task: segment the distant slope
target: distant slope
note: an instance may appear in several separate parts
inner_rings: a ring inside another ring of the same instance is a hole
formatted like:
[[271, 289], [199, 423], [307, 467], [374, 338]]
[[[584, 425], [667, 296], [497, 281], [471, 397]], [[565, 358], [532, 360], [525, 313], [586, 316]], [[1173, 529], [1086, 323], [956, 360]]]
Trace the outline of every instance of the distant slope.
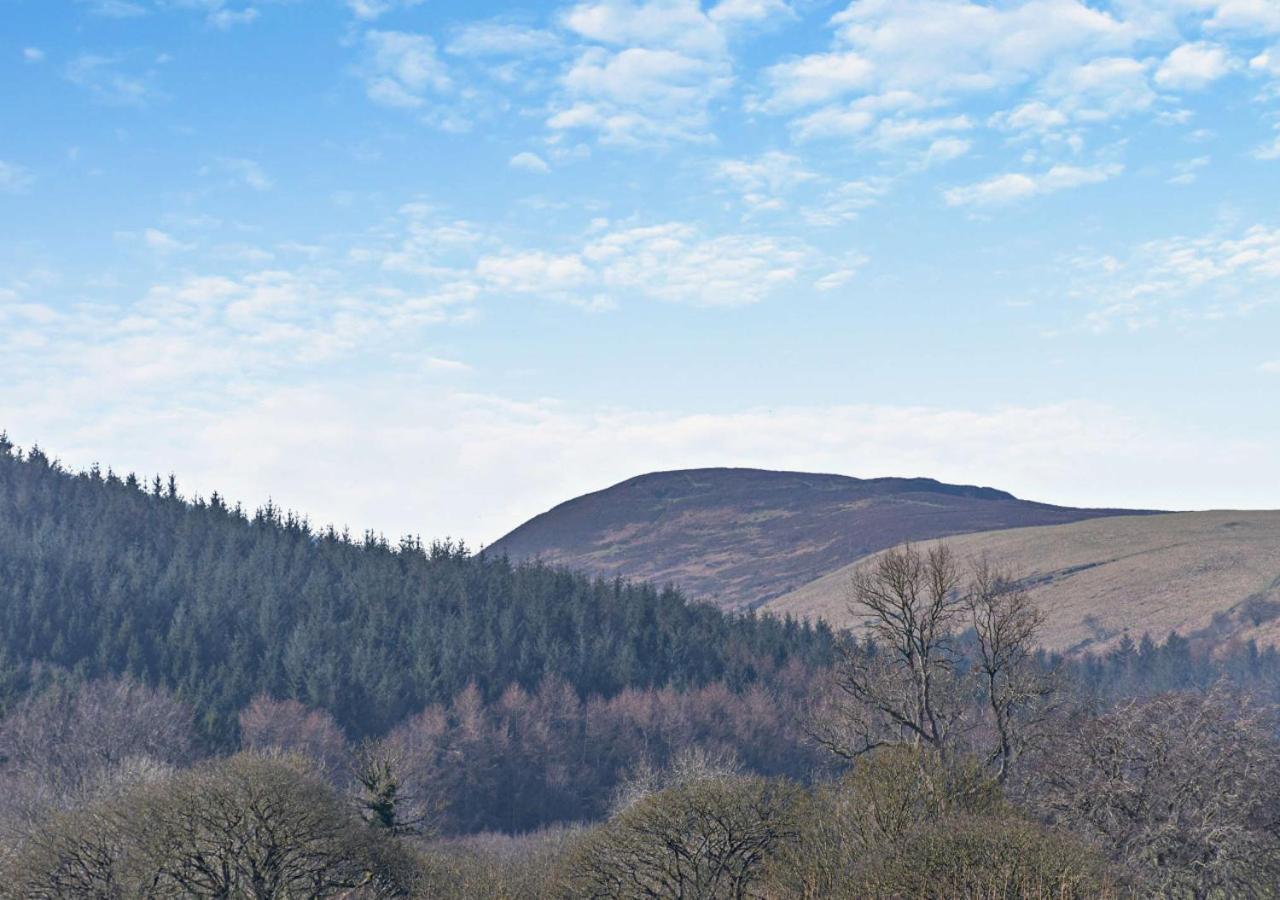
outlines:
[[[1105, 650], [1127, 631], [1136, 639], [1145, 630], [1159, 641], [1173, 629], [1186, 636], [1210, 628], [1220, 637], [1232, 635], [1273, 645], [1280, 644], [1280, 512], [1227, 512], [1216, 511], [1099, 519], [1054, 527], [1041, 527], [971, 534], [950, 539], [951, 546], [965, 558], [984, 554], [1026, 576], [1042, 609], [1047, 613], [1046, 646], [1062, 650]], [[850, 624], [845, 591], [853, 565], [830, 573], [766, 605], [768, 611], [823, 618], [837, 625]]]
[[1065, 523], [1122, 512], [1065, 508], [1024, 501], [992, 488], [950, 485], [923, 478], [858, 479], [845, 476], [745, 469], [714, 468], [653, 473], [568, 501], [533, 519], [494, 543], [487, 552], [522, 559], [534, 558], [595, 574], [675, 583], [690, 595], [729, 608], [755, 607], [861, 557], [900, 542], [992, 529]]

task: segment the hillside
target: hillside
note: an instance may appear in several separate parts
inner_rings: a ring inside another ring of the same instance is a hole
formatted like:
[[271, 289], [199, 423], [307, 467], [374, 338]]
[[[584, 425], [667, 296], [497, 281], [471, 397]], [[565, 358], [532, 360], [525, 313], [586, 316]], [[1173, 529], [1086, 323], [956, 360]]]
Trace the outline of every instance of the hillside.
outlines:
[[539, 559], [595, 574], [675, 583], [691, 596], [728, 608], [753, 608], [862, 557], [900, 542], [997, 529], [1060, 524], [1124, 512], [1119, 510], [1075, 509], [1026, 501], [992, 488], [946, 484], [923, 478], [861, 479], [837, 475], [717, 468], [653, 473], [565, 502], [525, 523], [493, 544], [486, 552], [518, 559]]
[[32, 667], [47, 663], [85, 677], [128, 675], [175, 690], [195, 708], [206, 735], [219, 743], [233, 740], [236, 712], [261, 692], [328, 710], [351, 735], [379, 734], [429, 704], [447, 702], [472, 684], [490, 701], [512, 685], [535, 689], [547, 675], [563, 679], [582, 696], [611, 696], [627, 688], [688, 687], [717, 683], [741, 687], [792, 661], [820, 664], [830, 655], [831, 634], [770, 619], [732, 616], [645, 584], [617, 585], [538, 565], [513, 565], [502, 559], [476, 557], [453, 545], [390, 544], [370, 534], [357, 542], [269, 506], [250, 516], [217, 498], [184, 500], [174, 483], [144, 482], [96, 470], [70, 474], [37, 449], [22, 455], [0, 433], [0, 709], [21, 692]]
[[[1160, 639], [1173, 630], [1185, 636], [1213, 628], [1216, 637], [1236, 636], [1266, 645], [1280, 645], [1280, 511], [1248, 512], [1216, 511], [1099, 519], [1065, 525], [970, 534], [950, 539], [951, 546], [963, 557], [987, 556], [1023, 575], [1047, 616], [1046, 645], [1059, 650], [1106, 650], [1128, 630], [1135, 639], [1145, 631]], [[766, 610], [825, 619], [835, 625], [850, 624], [844, 593], [853, 565], [833, 572], [769, 603]]]

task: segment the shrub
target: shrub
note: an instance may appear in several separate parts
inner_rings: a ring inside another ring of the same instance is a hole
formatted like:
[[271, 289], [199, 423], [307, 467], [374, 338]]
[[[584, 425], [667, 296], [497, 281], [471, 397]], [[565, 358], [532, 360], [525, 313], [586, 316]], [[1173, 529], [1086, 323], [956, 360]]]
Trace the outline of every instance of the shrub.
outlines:
[[952, 816], [925, 826], [866, 866], [858, 886], [845, 896], [865, 898], [936, 898], [940, 900], [1023, 900], [1028, 897], [1058, 900], [1087, 900], [1117, 896], [1100, 855], [1034, 824], [1013, 818]]
[[296, 757], [266, 757], [243, 754], [153, 783], [130, 788], [74, 812], [58, 815], [36, 831], [17, 853], [0, 893], [21, 898], [88, 897], [177, 897], [206, 896], [248, 898], [401, 896], [410, 893], [419, 874], [414, 861], [393, 840], [365, 826], [310, 765]]
[[568, 854], [562, 883], [568, 895], [577, 898], [687, 898], [693, 900], [747, 897], [760, 887], [763, 870], [769, 856], [797, 834], [795, 811], [802, 792], [788, 782], [755, 778], [715, 778], [700, 780], [643, 797], [630, 805], [601, 827], [587, 833]]

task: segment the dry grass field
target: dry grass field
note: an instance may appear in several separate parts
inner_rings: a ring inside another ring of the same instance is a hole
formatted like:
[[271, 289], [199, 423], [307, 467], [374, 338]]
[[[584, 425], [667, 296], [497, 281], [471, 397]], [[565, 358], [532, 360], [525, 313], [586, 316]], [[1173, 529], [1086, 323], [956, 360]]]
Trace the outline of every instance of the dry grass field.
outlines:
[[[947, 539], [963, 558], [987, 555], [1024, 578], [1047, 615], [1045, 645], [1056, 650], [1106, 650], [1127, 631], [1136, 639], [1146, 631], [1159, 641], [1173, 629], [1186, 636], [1211, 627], [1263, 644], [1280, 645], [1280, 511], [1255, 512], [1214, 511], [1102, 518], [1068, 524], [974, 533]], [[852, 623], [846, 599], [849, 574], [866, 560], [838, 569], [766, 604], [766, 611], [824, 618], [836, 626]]]

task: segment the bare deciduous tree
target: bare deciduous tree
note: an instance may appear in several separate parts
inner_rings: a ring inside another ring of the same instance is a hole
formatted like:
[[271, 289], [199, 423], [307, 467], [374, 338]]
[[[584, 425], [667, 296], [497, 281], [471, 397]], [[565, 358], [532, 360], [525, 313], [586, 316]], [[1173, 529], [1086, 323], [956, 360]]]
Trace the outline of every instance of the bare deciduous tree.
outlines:
[[949, 548], [940, 542], [923, 551], [910, 544], [880, 554], [873, 564], [854, 573], [850, 586], [850, 614], [864, 622], [873, 646], [862, 646], [850, 637], [843, 643], [840, 663], [836, 666], [832, 701], [814, 721], [813, 734], [821, 745], [850, 760], [886, 744], [901, 743], [928, 746], [943, 755], [949, 750], [952, 733], [963, 713], [963, 704], [955, 702], [956, 685], [952, 641], [955, 625], [963, 611], [961, 570]]
[[192, 711], [166, 691], [126, 679], [98, 681], [76, 686], [57, 685], [19, 705], [0, 721], [0, 843], [6, 830], [23, 830], [53, 810], [81, 803], [123, 784], [145, 781], [172, 766], [189, 762], [194, 756]]
[[356, 804], [363, 819], [372, 826], [396, 835], [429, 835], [437, 832], [443, 804], [439, 795], [430, 792], [431, 785], [415, 782], [408, 774], [411, 767], [407, 750], [396, 740], [365, 741], [354, 752], [350, 772], [354, 781]]
[[1038, 801], [1074, 832], [1090, 836], [1155, 895], [1200, 898], [1216, 897], [1273, 896], [1280, 873], [1280, 765], [1273, 715], [1227, 689], [1217, 688], [1207, 693], [1177, 693], [1129, 703], [1099, 717], [1082, 719], [1045, 758], [1037, 774]]
[[59, 815], [33, 833], [8, 868], [0, 896], [47, 898], [213, 897], [270, 900], [299, 897], [385, 897], [405, 895], [416, 875], [416, 865], [385, 834], [366, 827], [306, 761], [297, 757], [240, 755], [97, 801], [80, 810]]
[[[1042, 670], [1034, 655], [1044, 618], [1016, 579], [982, 559], [963, 567], [944, 542], [923, 549], [909, 544], [886, 552], [854, 574], [850, 586], [849, 613], [865, 625], [866, 643], [849, 637], [843, 642], [830, 693], [811, 718], [810, 734], [823, 746], [849, 761], [885, 745], [905, 744], [929, 749], [945, 760], [959, 751], [980, 754], [1002, 782], [1028, 744], [1034, 740], [1055, 691], [1055, 680]], [[957, 632], [966, 626], [973, 628], [975, 651], [963, 661], [957, 648]]]
[[644, 797], [581, 840], [566, 864], [566, 891], [572, 897], [620, 900], [633, 898], [713, 900], [756, 896], [766, 859], [783, 843], [794, 838], [797, 829], [794, 814], [800, 791], [790, 783], [754, 778], [709, 778]]
[[964, 599], [976, 640], [975, 672], [981, 680], [994, 733], [994, 746], [987, 752], [987, 762], [994, 766], [997, 781], [1004, 782], [1021, 754], [1040, 735], [1040, 727], [1053, 709], [1052, 701], [1057, 692], [1057, 679], [1038, 664], [1034, 655], [1045, 616], [1016, 579], [984, 558], [973, 564], [971, 581]]
[[295, 700], [278, 700], [259, 694], [239, 715], [241, 749], [260, 752], [270, 750], [301, 753], [316, 762], [331, 781], [337, 783], [345, 776], [350, 754], [341, 730], [328, 712], [307, 707]]

